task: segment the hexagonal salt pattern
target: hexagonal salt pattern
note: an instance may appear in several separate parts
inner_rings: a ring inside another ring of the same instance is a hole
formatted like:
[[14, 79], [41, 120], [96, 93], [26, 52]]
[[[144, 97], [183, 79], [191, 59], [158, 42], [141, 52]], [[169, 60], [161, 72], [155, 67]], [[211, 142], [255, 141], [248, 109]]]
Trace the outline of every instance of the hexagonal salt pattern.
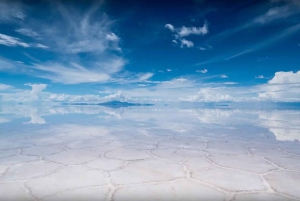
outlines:
[[157, 200], [162, 201], [183, 201], [181, 200], [192, 201], [206, 200], [215, 201], [221, 201], [227, 199], [225, 194], [215, 189], [202, 184], [197, 182], [191, 181], [187, 179], [179, 179], [177, 180], [160, 183], [159, 182], [151, 184], [140, 185], [138, 186], [126, 187], [118, 189], [114, 195], [114, 200], [117, 201], [129, 200], [134, 201], [138, 201], [142, 200], [149, 201]]
[[[275, 201], [300, 200], [299, 188], [300, 184], [300, 160], [299, 155], [300, 143], [296, 141], [277, 141], [267, 129], [255, 126], [251, 127], [247, 121], [247, 127], [233, 124], [227, 125], [218, 125], [212, 119], [206, 120], [201, 116], [194, 121], [183, 113], [167, 114], [160, 120], [160, 116], [144, 117], [137, 120], [119, 119], [115, 121], [108, 119], [91, 118], [86, 125], [81, 125], [81, 119], [76, 119], [64, 124], [64, 119], [57, 125], [44, 125], [40, 129], [24, 129], [26, 137], [15, 135], [0, 139], [0, 200], [8, 201], [23, 200], [59, 201], [74, 200], [102, 200], [113, 201], [161, 200], [165, 201], [172, 200], [245, 201]], [[22, 124], [15, 132], [20, 132], [29, 124]], [[212, 124], [206, 122], [212, 121]]]

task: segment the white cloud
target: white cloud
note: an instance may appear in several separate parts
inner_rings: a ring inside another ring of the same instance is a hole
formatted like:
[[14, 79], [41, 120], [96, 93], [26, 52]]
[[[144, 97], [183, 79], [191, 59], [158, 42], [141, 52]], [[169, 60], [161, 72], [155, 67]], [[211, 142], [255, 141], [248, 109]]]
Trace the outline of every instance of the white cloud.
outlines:
[[[100, 8], [102, 3], [100, 1], [90, 7], [88, 10], [76, 9], [63, 5], [64, 2], [55, 2], [56, 10], [50, 10], [51, 23], [47, 23], [38, 19], [34, 19], [29, 15], [26, 19], [26, 23], [14, 24], [18, 27], [15, 31], [23, 35], [31, 37], [37, 41], [29, 43], [25, 43], [18, 38], [0, 34], [0, 44], [4, 45], [13, 46], [33, 47], [44, 49], [50, 49], [59, 59], [45, 62], [41, 59], [32, 57], [26, 54], [33, 61], [25, 64], [16, 64], [16, 62], [5, 62], [10, 64], [16, 72], [30, 74], [28, 75], [44, 78], [56, 82], [68, 84], [91, 83], [95, 82], [112, 81], [114, 76], [122, 70], [126, 62], [119, 54], [123, 51], [119, 46], [121, 38], [111, 31], [114, 24]], [[78, 53], [86, 53], [85, 58], [78, 56]], [[4, 69], [1, 65], [0, 69], [8, 71], [8, 67]], [[120, 52], [116, 54], [115, 50]]]
[[[34, 70], [35, 70], [34, 74], [35, 76], [48, 79], [54, 82], [69, 84], [90, 83], [107, 81], [111, 78], [110, 77], [108, 73], [103, 72], [103, 68], [101, 69], [88, 69], [81, 66], [79, 64], [73, 63], [66, 65], [62, 65], [58, 63], [51, 63], [47, 64], [36, 64], [32, 66], [29, 66]], [[112, 64], [112, 69], [120, 68], [123, 64], [122, 62], [117, 62], [117, 61], [113, 63]]]
[[1, 12], [0, 13], [0, 23], [1, 21], [8, 22], [6, 21], [12, 22], [10, 21], [16, 22], [19, 20], [24, 20], [26, 16], [23, 11], [23, 7], [21, 3], [17, 1], [5, 0], [1, 0], [0, 3]]
[[294, 73], [291, 71], [287, 72], [279, 71], [280, 72], [276, 72], [274, 77], [270, 80], [269, 81], [268, 83], [272, 84], [276, 84], [291, 83], [300, 83], [300, 71], [299, 71], [295, 73]]
[[231, 96], [227, 94], [224, 93], [220, 93], [220, 90], [213, 88], [201, 88], [197, 94], [195, 95], [189, 96], [186, 98], [181, 98], [179, 99], [183, 101], [198, 102], [220, 102], [229, 101], [233, 101], [236, 99]]
[[239, 83], [236, 82], [225, 82], [222, 84], [227, 85], [234, 85]]
[[268, 23], [278, 19], [285, 18], [286, 18], [292, 15], [296, 14], [300, 12], [300, 2], [297, 0], [287, 0], [289, 1], [283, 1], [288, 3], [278, 6], [272, 7], [267, 11], [267, 12], [260, 16], [256, 17], [253, 21], [253, 23], [257, 23], [262, 24]]
[[189, 48], [193, 47], [194, 45], [195, 44], [191, 41], [185, 39], [182, 37], [186, 37], [190, 35], [204, 35], [208, 33], [208, 26], [206, 22], [205, 23], [203, 26], [204, 27], [189, 27], [183, 26], [179, 28], [174, 28], [174, 26], [170, 24], [166, 24], [165, 27], [171, 31], [177, 33], [173, 36], [175, 36], [175, 38], [173, 41], [172, 39], [172, 43], [177, 44], [177, 42], [175, 39], [180, 39], [181, 45], [180, 47], [182, 48], [185, 46]]
[[48, 49], [49, 47], [42, 44], [35, 44], [35, 48], [36, 47], [44, 49]]
[[26, 28], [18, 28], [20, 29], [16, 29], [15, 31], [23, 35], [34, 38], [38, 38], [40, 35], [36, 32], [30, 29]]
[[255, 78], [259, 79], [263, 79], [266, 78], [262, 75], [258, 75], [260, 76], [255, 76]]
[[0, 90], [5, 90], [13, 88], [14, 87], [10, 85], [2, 84], [0, 82]]
[[202, 51], [205, 51], [206, 49], [207, 48], [200, 47], [198, 48]]
[[3, 34], [0, 33], [0, 44], [7, 46], [15, 47], [16, 46], [21, 46], [26, 48], [31, 47], [35, 47], [45, 49], [49, 48], [48, 47], [42, 44], [34, 44], [36, 43], [29, 44], [24, 42], [20, 39], [19, 38], [10, 36]]
[[140, 81], [148, 80], [150, 78], [155, 74], [152, 73], [147, 73], [140, 75], [138, 79]]
[[228, 76], [224, 74], [225, 75], [221, 75], [220, 78], [228, 78]]
[[30, 45], [24, 42], [23, 42], [18, 38], [10, 36], [3, 34], [0, 33], [0, 44], [8, 46], [18, 46], [27, 47], [25, 48], [30, 47]]
[[34, 100], [38, 100], [39, 96], [44, 89], [46, 89], [47, 85], [48, 84], [32, 84], [28, 83], [24, 85], [31, 86], [32, 88], [30, 92], [31, 98], [29, 99]]
[[180, 42], [181, 40], [181, 46], [179, 47], [183, 48], [185, 46], [188, 48], [190, 48], [194, 46], [194, 43], [191, 41], [189, 41], [185, 39], [181, 39]]
[[121, 91], [117, 91], [119, 92], [111, 94], [105, 96], [93, 95], [94, 94], [82, 95], [77, 95], [59, 94], [50, 94], [49, 96], [45, 97], [44, 98], [45, 101], [49, 101], [70, 102], [88, 102], [95, 103], [111, 101], [127, 101], [131, 100], [128, 96], [124, 95]]
[[202, 69], [204, 70], [196, 70], [196, 72], [205, 74], [206, 73], [209, 71], [206, 69]]
[[173, 71], [171, 69], [167, 69], [168, 73], [169, 72]]
[[181, 28], [177, 29], [177, 33], [178, 37], [185, 37], [191, 35], [204, 35], [208, 33], [208, 27], [206, 22], [203, 26], [204, 27], [188, 27], [182, 26]]
[[110, 41], [119, 42], [120, 38], [115, 34], [113, 33], [110, 33], [106, 34], [106, 39]]
[[169, 29], [169, 30], [173, 32], [174, 30], [175, 32], [175, 30], [174, 26], [170, 24], [166, 24], [165, 27]]

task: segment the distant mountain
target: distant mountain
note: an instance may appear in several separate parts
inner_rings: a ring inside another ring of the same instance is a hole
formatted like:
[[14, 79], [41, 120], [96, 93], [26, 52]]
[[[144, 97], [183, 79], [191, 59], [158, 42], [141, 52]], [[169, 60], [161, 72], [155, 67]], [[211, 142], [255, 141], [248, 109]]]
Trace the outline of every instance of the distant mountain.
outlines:
[[132, 103], [128, 102], [114, 101], [107, 101], [109, 102], [97, 103], [63, 103], [63, 105], [96, 105], [108, 107], [113, 108], [127, 107], [134, 106], [152, 106], [155, 104], [148, 104]]

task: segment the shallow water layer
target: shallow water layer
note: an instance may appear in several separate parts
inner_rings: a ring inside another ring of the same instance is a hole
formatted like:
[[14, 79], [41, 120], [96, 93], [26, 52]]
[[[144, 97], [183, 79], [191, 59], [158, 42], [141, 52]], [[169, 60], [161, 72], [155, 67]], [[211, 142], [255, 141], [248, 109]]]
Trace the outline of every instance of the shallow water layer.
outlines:
[[96, 106], [69, 106], [59, 107], [7, 106], [0, 109], [0, 200], [101, 200], [129, 201], [142, 200], [208, 200], [240, 201], [249, 200], [300, 200], [300, 110], [291, 110], [275, 109], [271, 110], [198, 108], [192, 109], [144, 107], [136, 107], [113, 109]]

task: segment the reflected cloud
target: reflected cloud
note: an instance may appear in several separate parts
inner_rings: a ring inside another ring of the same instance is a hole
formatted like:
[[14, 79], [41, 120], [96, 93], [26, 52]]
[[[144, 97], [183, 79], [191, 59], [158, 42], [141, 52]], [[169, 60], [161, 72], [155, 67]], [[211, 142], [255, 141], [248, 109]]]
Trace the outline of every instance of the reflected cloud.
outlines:
[[42, 106], [8, 105], [6, 106], [1, 106], [0, 115], [1, 113], [0, 123], [7, 123], [15, 119], [24, 118], [30, 118], [30, 121], [26, 121], [27, 124], [46, 124], [45, 116], [59, 115], [61, 119], [68, 118], [60, 115], [74, 114], [83, 115], [93, 115], [97, 118], [103, 119], [102, 124], [107, 123], [107, 126], [114, 125], [125, 125], [129, 123], [134, 126], [150, 125], [154, 128], [161, 129], [167, 129], [173, 132], [180, 133], [184, 133], [192, 130], [196, 132], [199, 127], [208, 127], [215, 128], [225, 126], [228, 128], [236, 126], [247, 126], [258, 127], [262, 129], [266, 129], [275, 135], [276, 141], [292, 141], [296, 140], [300, 141], [300, 110], [276, 110], [272, 109], [268, 110], [237, 108], [232, 109], [228, 108], [200, 108], [186, 109], [167, 107], [139, 107], [117, 108], [109, 108], [98, 106]]

